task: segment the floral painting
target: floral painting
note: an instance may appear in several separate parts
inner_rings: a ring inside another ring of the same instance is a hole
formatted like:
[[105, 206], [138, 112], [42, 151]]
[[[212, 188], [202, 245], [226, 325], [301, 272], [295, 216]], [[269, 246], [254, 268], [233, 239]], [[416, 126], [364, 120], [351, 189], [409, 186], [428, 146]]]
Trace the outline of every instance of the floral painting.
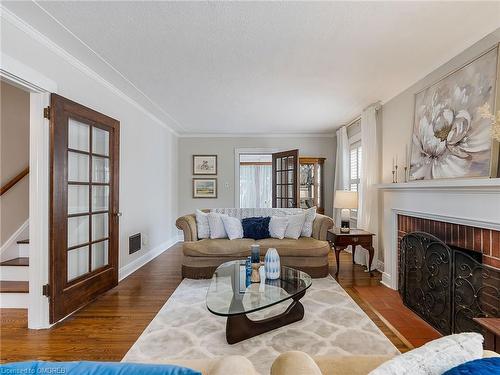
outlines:
[[423, 180], [449, 178], [489, 177], [492, 154], [492, 122], [483, 115], [484, 108], [495, 108], [497, 67], [498, 46], [470, 63], [431, 86], [416, 94], [415, 99], [415, 118], [412, 139], [410, 178], [414, 180]]

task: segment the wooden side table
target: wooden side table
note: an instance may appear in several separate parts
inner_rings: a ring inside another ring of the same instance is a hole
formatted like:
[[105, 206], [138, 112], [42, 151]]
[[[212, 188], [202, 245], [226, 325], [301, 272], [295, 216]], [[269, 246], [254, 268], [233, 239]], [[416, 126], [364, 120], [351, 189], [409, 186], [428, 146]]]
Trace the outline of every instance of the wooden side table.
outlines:
[[352, 259], [354, 264], [356, 246], [359, 245], [368, 250], [369, 254], [368, 272], [370, 272], [370, 276], [372, 276], [371, 268], [374, 255], [373, 240], [374, 234], [368, 232], [360, 229], [351, 229], [349, 233], [342, 233], [338, 227], [335, 227], [327, 231], [327, 240], [331, 245], [335, 252], [335, 256], [337, 265], [336, 277], [338, 275], [340, 266], [339, 257], [340, 251], [345, 250], [350, 245], [352, 245]]
[[500, 354], [500, 318], [473, 318], [474, 321], [481, 326], [484, 330], [484, 349], [494, 351]]

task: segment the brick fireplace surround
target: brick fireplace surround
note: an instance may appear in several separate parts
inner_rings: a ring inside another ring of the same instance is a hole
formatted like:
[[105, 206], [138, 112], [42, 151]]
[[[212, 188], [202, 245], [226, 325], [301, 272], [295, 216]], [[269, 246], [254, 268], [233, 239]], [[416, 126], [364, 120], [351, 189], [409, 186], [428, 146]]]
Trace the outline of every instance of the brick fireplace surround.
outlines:
[[425, 232], [433, 235], [449, 245], [471, 250], [482, 253], [483, 255], [483, 264], [485, 264], [500, 269], [500, 231], [493, 230], [469, 226], [468, 225], [456, 224], [404, 215], [399, 214], [397, 218], [398, 238], [398, 260], [400, 253], [400, 243], [402, 238], [408, 233], [418, 231]]

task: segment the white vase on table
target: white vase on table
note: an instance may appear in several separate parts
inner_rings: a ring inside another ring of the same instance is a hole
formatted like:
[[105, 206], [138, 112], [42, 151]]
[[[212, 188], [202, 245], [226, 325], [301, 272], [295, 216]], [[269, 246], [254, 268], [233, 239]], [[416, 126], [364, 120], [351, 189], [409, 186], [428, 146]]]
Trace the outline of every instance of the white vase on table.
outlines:
[[266, 279], [274, 280], [280, 278], [280, 258], [278, 253], [275, 248], [269, 248], [266, 253], [264, 263]]

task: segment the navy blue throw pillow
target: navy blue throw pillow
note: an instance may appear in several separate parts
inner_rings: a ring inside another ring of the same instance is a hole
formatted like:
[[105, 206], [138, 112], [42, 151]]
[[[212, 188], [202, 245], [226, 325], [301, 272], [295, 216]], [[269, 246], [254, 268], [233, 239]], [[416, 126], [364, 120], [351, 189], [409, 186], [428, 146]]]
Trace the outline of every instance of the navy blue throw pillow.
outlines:
[[489, 375], [500, 374], [500, 357], [492, 357], [490, 358], [485, 358], [474, 360], [464, 363], [445, 372], [443, 375], [470, 375], [474, 374]]
[[250, 238], [256, 240], [268, 238], [270, 237], [269, 228], [270, 217], [251, 217], [242, 219], [243, 235], [244, 238]]

